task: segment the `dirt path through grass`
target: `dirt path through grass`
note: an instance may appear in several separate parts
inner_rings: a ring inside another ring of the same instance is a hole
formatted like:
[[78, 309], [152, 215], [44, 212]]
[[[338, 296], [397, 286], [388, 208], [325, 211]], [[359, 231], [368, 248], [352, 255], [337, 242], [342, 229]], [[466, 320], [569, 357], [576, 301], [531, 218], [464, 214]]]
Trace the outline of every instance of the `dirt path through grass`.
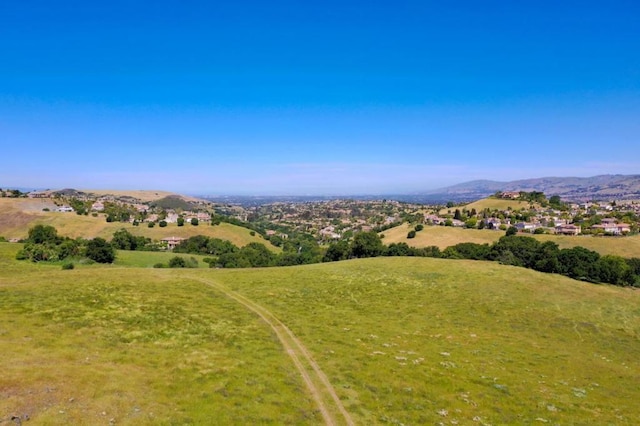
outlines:
[[313, 359], [306, 348], [287, 326], [268, 310], [245, 297], [216, 282], [199, 278], [199, 281], [218, 290], [256, 314], [272, 329], [297, 368], [309, 390], [326, 424], [331, 425], [342, 424], [336, 418], [338, 413], [343, 417], [344, 423], [351, 426], [355, 424], [339, 398], [335, 390], [324, 373]]

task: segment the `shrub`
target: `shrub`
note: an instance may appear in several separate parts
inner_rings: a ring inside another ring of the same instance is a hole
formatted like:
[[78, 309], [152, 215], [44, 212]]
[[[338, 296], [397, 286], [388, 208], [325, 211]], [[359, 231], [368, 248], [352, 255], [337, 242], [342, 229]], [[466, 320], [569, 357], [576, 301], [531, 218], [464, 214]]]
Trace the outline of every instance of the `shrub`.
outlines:
[[159, 226], [161, 227], [165, 227], [167, 226], [167, 222], [164, 220], [163, 220], [159, 222]]
[[162, 263], [157, 263], [153, 265], [153, 268], [165, 268], [166, 266]]
[[416, 231], [415, 230], [411, 230], [407, 235], [407, 238], [410, 239], [415, 238], [416, 234]]
[[153, 222], [148, 222], [148, 226], [149, 228], [153, 228], [155, 225], [155, 223]]
[[184, 258], [178, 256], [172, 257], [169, 262], [169, 267], [172, 268], [183, 268], [187, 267], [187, 262]]
[[115, 259], [115, 251], [112, 245], [105, 240], [99, 237], [97, 237], [87, 243], [86, 254], [87, 257], [99, 263], [112, 263]]
[[199, 224], [199, 220], [196, 218], [192, 218], [190, 223], [191, 223], [192, 226], [198, 226]]
[[74, 269], [74, 264], [71, 262], [66, 262], [62, 264], [62, 270], [70, 270]]
[[419, 224], [415, 226], [415, 231], [418, 232], [423, 230], [424, 228], [425, 227], [421, 224]]

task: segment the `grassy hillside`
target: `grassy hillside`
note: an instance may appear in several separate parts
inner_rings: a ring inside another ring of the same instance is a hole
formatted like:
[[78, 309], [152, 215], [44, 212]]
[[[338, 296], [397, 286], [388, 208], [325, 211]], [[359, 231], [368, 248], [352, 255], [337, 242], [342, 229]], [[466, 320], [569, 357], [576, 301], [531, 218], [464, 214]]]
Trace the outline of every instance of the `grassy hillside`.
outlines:
[[[80, 190], [83, 192], [93, 194], [100, 196], [112, 195], [118, 197], [132, 197], [138, 199], [143, 202], [148, 202], [158, 200], [170, 196], [177, 196], [178, 194], [166, 191], [152, 190], [131, 190], [127, 191], [123, 190], [93, 190], [89, 189], [87, 190]], [[180, 195], [182, 197], [188, 200], [196, 200], [192, 197], [184, 197]]]
[[75, 238], [79, 237], [90, 238], [101, 237], [109, 240], [115, 231], [121, 228], [125, 228], [134, 235], [140, 235], [157, 240], [172, 236], [187, 238], [191, 236], [202, 235], [228, 240], [239, 247], [254, 242], [264, 243], [272, 252], [280, 250], [272, 246], [259, 235], [251, 236], [251, 231], [245, 228], [226, 223], [214, 226], [205, 223], [195, 226], [189, 224], [179, 227], [175, 224], [170, 224], [166, 227], [162, 228], [157, 225], [149, 229], [145, 223], [135, 227], [128, 223], [113, 222], [108, 224], [103, 213], [97, 217], [80, 215], [74, 213], [46, 212], [42, 208], [52, 208], [53, 204], [48, 200], [10, 199], [0, 199], [0, 236], [7, 238], [26, 238], [28, 234], [28, 229], [38, 224], [50, 225], [55, 227], [60, 235]]
[[[524, 201], [512, 200], [506, 199], [486, 198], [465, 205], [442, 209], [439, 214], [447, 214], [449, 210], [453, 213], [457, 209], [465, 208], [469, 211], [473, 209], [477, 211], [481, 211], [487, 208], [491, 210], [497, 209], [502, 210], [510, 209], [518, 210], [522, 208], [526, 209], [530, 208], [531, 203]], [[534, 203], [534, 207], [538, 205]]]
[[93, 424], [97, 423], [140, 424], [208, 423], [212, 419], [225, 424], [319, 424], [322, 420], [298, 373], [266, 323], [229, 296], [235, 294], [260, 305], [278, 318], [301, 340], [330, 381], [356, 424], [524, 424], [542, 422], [565, 424], [634, 424], [640, 416], [638, 378], [640, 374], [640, 291], [582, 283], [562, 277], [492, 263], [419, 258], [379, 258], [296, 267], [249, 270], [184, 270], [80, 267], [72, 271], [12, 260], [17, 244], [0, 244], [0, 383], [0, 413], [27, 414], [38, 424]]
[[[387, 244], [404, 242], [413, 247], [437, 246], [442, 249], [463, 242], [469, 242], [481, 244], [487, 243], [491, 244], [506, 234], [504, 231], [480, 230], [438, 226], [427, 226], [421, 231], [416, 233], [416, 237], [412, 239], [407, 238], [408, 233], [412, 228], [406, 223], [399, 226], [383, 231], [384, 237], [383, 242]], [[541, 241], [552, 241], [558, 244], [560, 248], [568, 248], [580, 246], [596, 251], [603, 255], [614, 254], [629, 258], [634, 257], [640, 257], [640, 235], [624, 237], [580, 236], [543, 235], [519, 234], [533, 237]]]

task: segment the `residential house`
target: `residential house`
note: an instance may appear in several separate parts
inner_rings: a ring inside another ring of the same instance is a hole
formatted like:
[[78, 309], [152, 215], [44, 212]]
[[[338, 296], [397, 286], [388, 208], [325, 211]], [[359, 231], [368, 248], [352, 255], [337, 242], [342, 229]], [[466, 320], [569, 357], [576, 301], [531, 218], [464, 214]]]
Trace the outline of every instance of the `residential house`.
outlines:
[[91, 209], [93, 211], [99, 212], [104, 210], [104, 205], [101, 201], [97, 201], [93, 203]]
[[571, 224], [564, 224], [560, 225], [555, 226], [555, 234], [570, 235], [578, 235], [582, 232], [580, 226], [578, 226]]
[[166, 237], [168, 238], [163, 238], [161, 241], [166, 244], [167, 248], [167, 250], [172, 250], [179, 244], [183, 241], [185, 240], [185, 238], [179, 237]]

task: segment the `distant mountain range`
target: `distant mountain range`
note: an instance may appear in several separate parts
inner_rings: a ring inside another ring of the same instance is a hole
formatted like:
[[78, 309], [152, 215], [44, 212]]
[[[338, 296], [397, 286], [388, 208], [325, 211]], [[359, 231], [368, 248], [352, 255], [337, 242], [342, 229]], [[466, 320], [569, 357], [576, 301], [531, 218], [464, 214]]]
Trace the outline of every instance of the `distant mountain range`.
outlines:
[[640, 200], [640, 175], [600, 175], [592, 177], [546, 177], [503, 182], [487, 180], [477, 180], [408, 196], [407, 201], [432, 202], [452, 201], [457, 202], [476, 200], [492, 195], [499, 191], [543, 191], [547, 197], [557, 195], [566, 201], [613, 200], [629, 200], [633, 199]]

